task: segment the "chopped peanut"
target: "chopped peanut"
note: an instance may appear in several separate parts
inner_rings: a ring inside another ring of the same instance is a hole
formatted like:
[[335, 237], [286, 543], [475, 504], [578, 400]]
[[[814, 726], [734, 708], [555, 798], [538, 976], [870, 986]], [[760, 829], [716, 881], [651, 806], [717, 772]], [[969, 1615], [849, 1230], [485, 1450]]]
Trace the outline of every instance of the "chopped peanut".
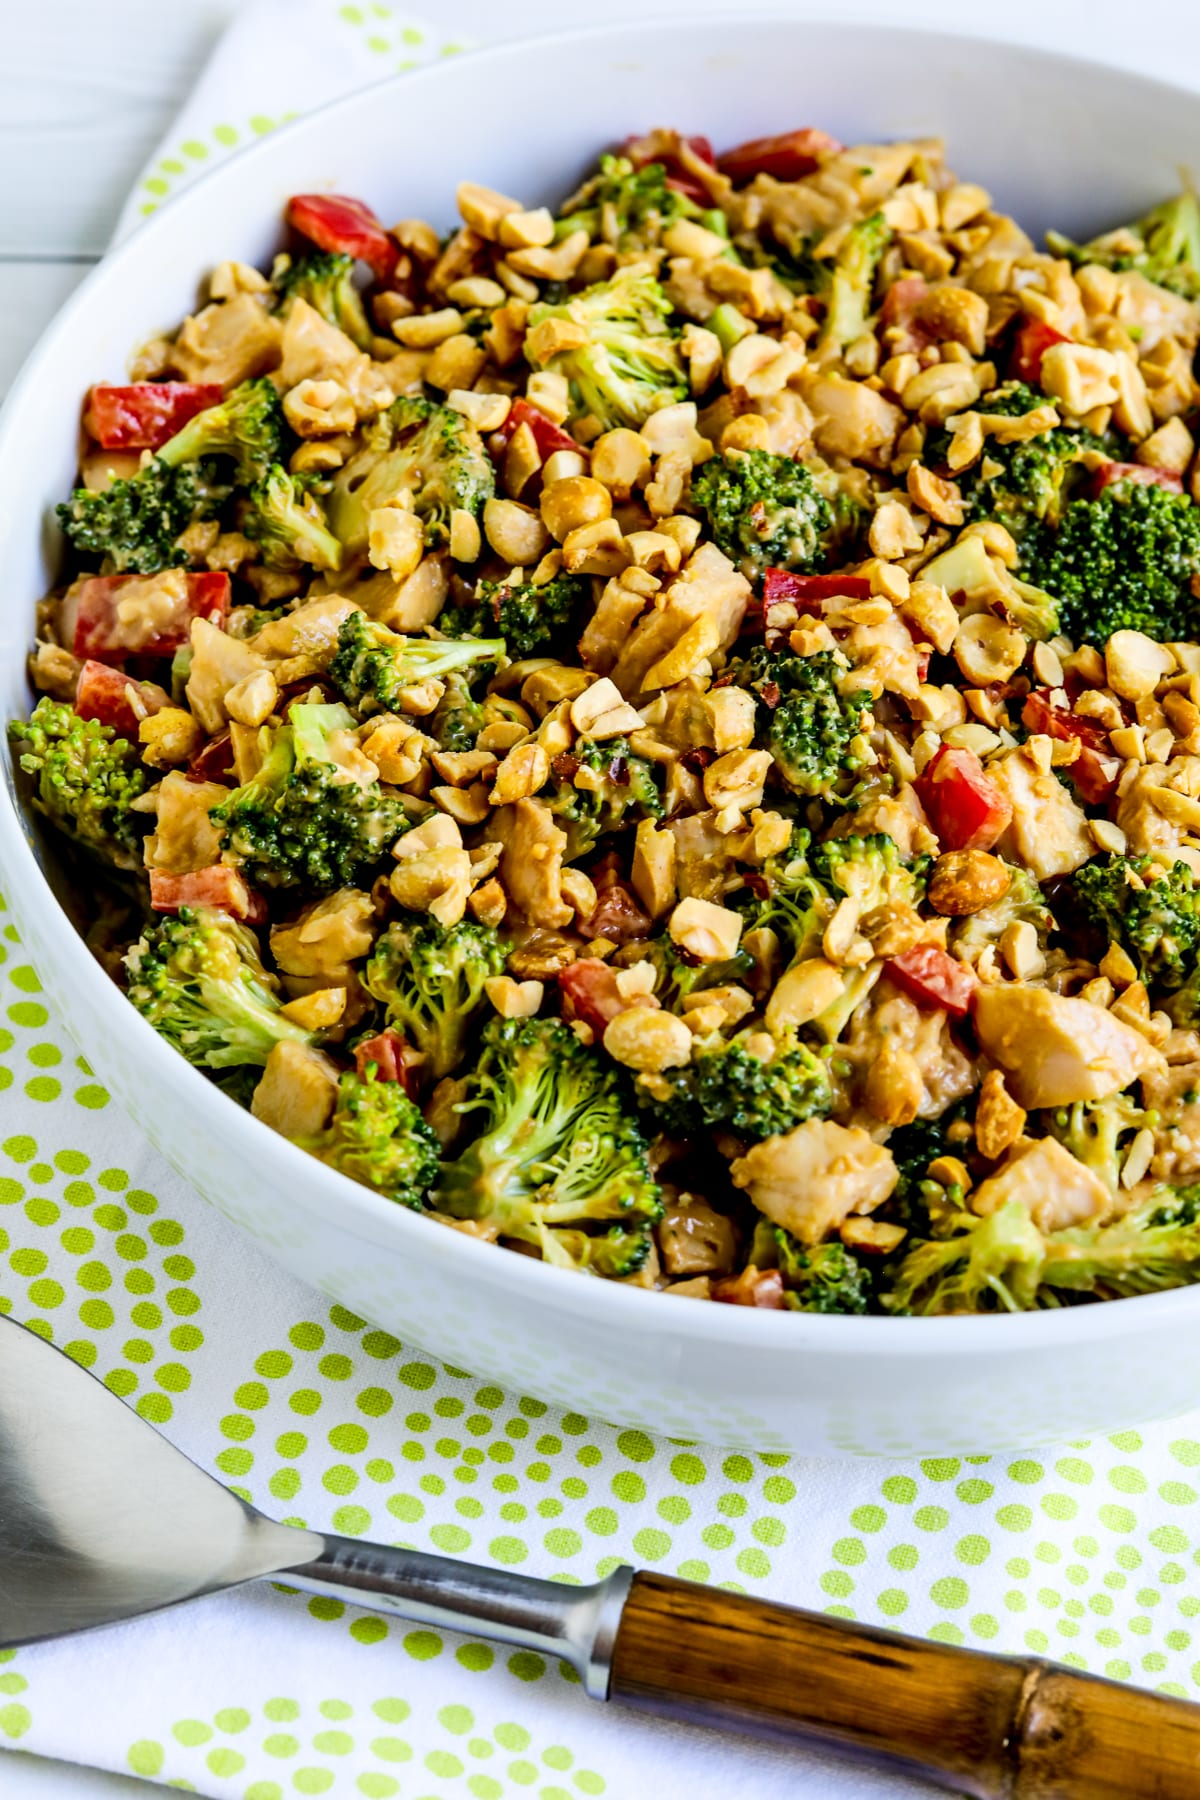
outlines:
[[538, 980], [515, 981], [509, 976], [502, 975], [488, 978], [484, 983], [484, 990], [497, 1013], [503, 1018], [527, 1018], [536, 1015], [542, 1004], [544, 993], [544, 984]]
[[167, 769], [190, 761], [205, 739], [200, 724], [191, 713], [176, 707], [165, 707], [139, 722], [138, 732], [143, 758], [152, 768]]
[[680, 900], [668, 919], [668, 932], [673, 942], [698, 961], [705, 962], [722, 960], [732, 956], [737, 950], [742, 928], [742, 919], [737, 913], [696, 896]]
[[1024, 1130], [1027, 1114], [1010, 1096], [1005, 1086], [1004, 1074], [993, 1068], [983, 1077], [975, 1122], [975, 1138], [980, 1154], [991, 1161], [998, 1160], [1019, 1138]]
[[424, 551], [424, 529], [420, 520], [414, 512], [394, 505], [373, 509], [369, 516], [369, 555], [371, 563], [375, 568], [388, 570], [394, 576], [402, 578], [413, 573], [420, 562]]
[[614, 1060], [638, 1071], [654, 1073], [687, 1063], [691, 1056], [692, 1036], [687, 1026], [682, 1020], [667, 1012], [640, 1006], [629, 1006], [609, 1022], [603, 1034], [604, 1049]]

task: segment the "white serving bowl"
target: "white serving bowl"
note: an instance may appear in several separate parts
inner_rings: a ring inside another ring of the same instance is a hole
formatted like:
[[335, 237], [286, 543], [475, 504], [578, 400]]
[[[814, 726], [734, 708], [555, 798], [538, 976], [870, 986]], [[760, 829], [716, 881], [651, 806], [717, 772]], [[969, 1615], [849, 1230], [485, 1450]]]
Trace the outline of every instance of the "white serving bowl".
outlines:
[[[94, 271], [43, 337], [0, 416], [0, 699], [6, 717], [28, 707], [24, 665], [36, 601], [53, 579], [59, 549], [52, 508], [73, 485], [81, 397], [93, 379], [120, 379], [133, 346], [191, 309], [202, 274], [225, 257], [264, 264], [280, 241], [282, 207], [290, 193], [318, 189], [361, 195], [386, 219], [419, 215], [449, 225], [458, 181], [471, 177], [535, 204], [562, 197], [605, 144], [660, 123], [708, 134], [718, 146], [798, 124], [821, 124], [849, 142], [942, 133], [962, 177], [981, 182], [1036, 235], [1052, 225], [1083, 235], [1135, 214], [1174, 189], [1200, 138], [1200, 100], [1170, 86], [1038, 51], [902, 30], [746, 18], [595, 30], [493, 49], [371, 87], [295, 123], [220, 167], [151, 219]], [[524, 1391], [647, 1430], [753, 1448], [835, 1454], [995, 1451], [1177, 1413], [1200, 1400], [1200, 1379], [1188, 1350], [1200, 1323], [1200, 1289], [1035, 1315], [933, 1320], [804, 1316], [681, 1302], [550, 1269], [429, 1223], [322, 1167], [240, 1110], [156, 1036], [94, 962], [53, 897], [51, 845], [35, 842], [13, 799], [9, 765], [0, 792], [0, 875], [41, 975], [80, 1046], [119, 1099], [181, 1175], [289, 1269], [336, 1300], [455, 1363]]]

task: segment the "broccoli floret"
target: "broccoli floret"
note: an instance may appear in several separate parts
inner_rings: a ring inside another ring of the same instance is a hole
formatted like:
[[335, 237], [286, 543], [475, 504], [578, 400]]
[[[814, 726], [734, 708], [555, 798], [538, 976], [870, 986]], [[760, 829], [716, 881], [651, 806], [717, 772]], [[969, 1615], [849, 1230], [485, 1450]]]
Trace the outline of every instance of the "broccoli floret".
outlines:
[[447, 928], [426, 917], [406, 914], [391, 923], [378, 941], [364, 969], [363, 982], [371, 996], [385, 1006], [388, 1024], [394, 1026], [423, 1057], [422, 1074], [436, 1082], [458, 1066], [477, 1016], [485, 1001], [485, 981], [504, 972], [505, 950], [493, 928], [466, 920]]
[[1072, 1228], [1050, 1234], [1045, 1240], [1045, 1260], [1041, 1276], [1043, 1304], [1053, 1303], [1056, 1295], [1088, 1294], [1101, 1299], [1125, 1297], [1184, 1286], [1200, 1278], [1200, 1230], [1195, 1191], [1160, 1188], [1141, 1206], [1102, 1226]]
[[129, 999], [150, 1024], [192, 1064], [213, 1069], [263, 1065], [277, 1042], [308, 1043], [312, 1035], [283, 1016], [274, 978], [264, 971], [255, 934], [221, 910], [200, 907], [162, 918], [125, 954]]
[[895, 1267], [894, 1286], [881, 1300], [885, 1310], [928, 1315], [1051, 1307], [1079, 1298], [1112, 1299], [1186, 1285], [1200, 1278], [1200, 1221], [1195, 1190], [1159, 1189], [1145, 1202], [1107, 1224], [1073, 1227], [1043, 1235], [1019, 1201], [1012, 1200], [986, 1219], [962, 1214], [959, 1230], [947, 1238], [916, 1243]]
[[504, 641], [471, 637], [464, 640], [408, 637], [396, 633], [358, 610], [347, 615], [339, 628], [338, 647], [329, 667], [329, 676], [342, 694], [362, 714], [397, 709], [405, 689], [478, 664], [495, 662], [505, 651]]
[[652, 248], [659, 243], [663, 230], [678, 218], [697, 218], [700, 208], [668, 185], [665, 165], [653, 162], [637, 167], [626, 157], [603, 155], [598, 170], [564, 203], [556, 225], [557, 238], [584, 228], [593, 240], [604, 242], [624, 252]]
[[739, 950], [730, 958], [709, 962], [690, 962], [666, 934], [649, 941], [638, 960], [649, 962], [654, 969], [655, 979], [654, 993], [663, 1009], [681, 1014], [684, 1001], [692, 994], [702, 992], [709, 988], [741, 983], [754, 965], [753, 960], [745, 951]]
[[[662, 1215], [661, 1198], [649, 1169], [643, 1137], [621, 1101], [618, 1072], [604, 1065], [560, 1020], [492, 1020], [484, 1029], [481, 1056], [466, 1078], [466, 1096], [457, 1109], [482, 1125], [481, 1133], [456, 1159], [443, 1163], [432, 1203], [439, 1212], [487, 1224], [499, 1235], [534, 1245], [547, 1260], [605, 1275], [634, 1273], [649, 1251], [651, 1224]], [[602, 1241], [613, 1226], [622, 1233], [621, 1241]]]
[[871, 694], [865, 690], [841, 692], [848, 670], [839, 653], [824, 650], [806, 658], [787, 652], [773, 653], [760, 646], [733, 671], [735, 681], [754, 692], [758, 700], [758, 738], [772, 755], [780, 777], [798, 795], [844, 799], [866, 762], [863, 715], [871, 708]]
[[1190, 584], [1200, 573], [1200, 510], [1187, 495], [1174, 494], [1156, 485], [1119, 482], [1108, 486], [1096, 500], [1074, 502], [1067, 510], [1057, 531], [1042, 532], [1029, 550], [1028, 571], [1035, 582], [1060, 600], [1061, 628], [1077, 642], [1103, 646], [1118, 629], [1136, 629], [1161, 642], [1193, 636], [1195, 604]]
[[97, 720], [83, 720], [70, 706], [47, 697], [41, 698], [28, 721], [13, 720], [7, 729], [21, 768], [34, 779], [35, 803], [48, 820], [84, 848], [120, 868], [133, 870], [141, 866], [141, 843], [149, 820], [131, 808], [147, 788], [147, 777], [134, 744]]
[[468, 673], [452, 669], [444, 678], [445, 690], [433, 714], [423, 723], [441, 749], [452, 753], [472, 750], [480, 733], [488, 722], [484, 702], [473, 697]]
[[477, 585], [473, 604], [444, 607], [438, 626], [447, 636], [503, 637], [509, 658], [514, 661], [545, 654], [590, 595], [590, 585], [585, 578], [560, 574], [541, 584], [483, 579]]
[[1044, 1263], [1044, 1240], [1024, 1206], [1014, 1199], [984, 1219], [961, 1214], [962, 1228], [945, 1238], [913, 1243], [895, 1268], [892, 1288], [881, 1297], [884, 1311], [933, 1315], [1025, 1310], [1035, 1305]]
[[1154, 857], [1109, 855], [1095, 858], [1076, 871], [1071, 881], [1074, 896], [1086, 919], [1106, 941], [1119, 943], [1136, 963], [1141, 980], [1166, 992], [1180, 988], [1193, 970], [1200, 955], [1200, 892], [1191, 869], [1180, 860], [1168, 870]]
[[928, 1228], [931, 1205], [937, 1205], [939, 1212], [960, 1206], [963, 1196], [956, 1188], [948, 1188], [928, 1177], [930, 1166], [943, 1156], [962, 1156], [962, 1144], [952, 1129], [964, 1118], [965, 1106], [959, 1101], [934, 1118], [919, 1118], [893, 1130], [886, 1141], [900, 1175], [888, 1205], [889, 1216], [910, 1229], [919, 1221], [923, 1228]]
[[744, 1032], [728, 1042], [717, 1033], [697, 1045], [689, 1064], [637, 1079], [638, 1100], [654, 1115], [657, 1124], [670, 1133], [685, 1136], [705, 1128], [723, 1127], [753, 1142], [789, 1132], [809, 1118], [827, 1116], [834, 1099], [827, 1060], [794, 1038], [780, 1040], [769, 1060], [764, 1061], [745, 1046], [750, 1033]]
[[746, 930], [767, 928], [775, 932], [783, 942], [790, 962], [819, 953], [824, 930], [833, 914], [835, 903], [826, 887], [813, 873], [809, 861], [811, 834], [806, 828], [796, 827], [786, 851], [768, 859], [754, 882], [731, 898], [746, 920]]
[[194, 415], [181, 430], [156, 452], [157, 460], [170, 468], [179, 468], [216, 455], [232, 459], [237, 485], [250, 486], [265, 479], [287, 454], [289, 435], [277, 390], [269, 378], [261, 377], [244, 382], [230, 391], [221, 402]]
[[1119, 271], [1132, 270], [1190, 300], [1200, 299], [1200, 203], [1192, 192], [1186, 192], [1153, 208], [1144, 217], [1080, 245], [1057, 232], [1047, 232], [1047, 245], [1057, 255], [1067, 257], [1076, 265], [1097, 264]]
[[322, 1132], [294, 1140], [310, 1154], [363, 1186], [371, 1187], [396, 1203], [421, 1211], [438, 1171], [438, 1139], [400, 1083], [377, 1079], [374, 1065], [369, 1065], [363, 1077], [349, 1071], [340, 1077], [336, 1105], [329, 1124]]
[[339, 735], [353, 731], [355, 720], [342, 705], [292, 705], [288, 724], [274, 730], [264, 726], [258, 736], [263, 761], [257, 774], [212, 810], [209, 816], [226, 827], [224, 849], [251, 882], [271, 887], [297, 886], [322, 892], [369, 878], [391, 845], [413, 823], [400, 800], [385, 794], [375, 780], [362, 785], [355, 773], [341, 765]]
[[1058, 601], [1054, 597], [1030, 583], [1011, 575], [1005, 585], [1004, 606], [1012, 622], [1029, 637], [1037, 642], [1044, 642], [1057, 635], [1060, 629], [1060, 609]]
[[1200, 1027], [1200, 960], [1193, 969], [1181, 986], [1166, 998], [1163, 1007], [1176, 1026], [1188, 1029]]
[[729, 302], [724, 302], [713, 311], [705, 321], [706, 328], [712, 331], [717, 337], [724, 355], [728, 355], [731, 349], [746, 336], [754, 332], [755, 326], [739, 309]]
[[[556, 305], [538, 304], [530, 309], [524, 352], [532, 367], [561, 373], [569, 383], [573, 419], [591, 414], [605, 430], [623, 426], [637, 429], [664, 400], [685, 398], [687, 386], [676, 335], [668, 324], [671, 306], [648, 264], [637, 263], [620, 266], [609, 280], [594, 285]], [[538, 329], [553, 320], [567, 321], [583, 332], [585, 341], [575, 348], [539, 354], [538, 344], [554, 337]]]
[[998, 945], [1009, 925], [1027, 922], [1033, 925], [1038, 935], [1039, 946], [1044, 950], [1050, 933], [1055, 929], [1055, 920], [1045, 901], [1035, 877], [1020, 865], [1008, 865], [1009, 885], [1002, 895], [987, 906], [953, 924], [953, 947], [956, 952], [966, 953], [966, 960], [973, 962], [987, 945]]
[[195, 415], [135, 476], [113, 481], [98, 494], [81, 487], [56, 510], [64, 531], [78, 553], [102, 559], [113, 571], [149, 574], [182, 561], [175, 541], [191, 523], [215, 518], [236, 486], [259, 482], [286, 452], [287, 431], [278, 395], [270, 379], [260, 378], [240, 384], [217, 405]]
[[804, 464], [787, 457], [763, 450], [730, 451], [711, 457], [691, 478], [691, 499], [704, 515], [718, 547], [737, 564], [746, 577], [758, 584], [769, 567], [798, 571], [823, 568], [826, 558], [821, 536], [834, 528], [834, 511]]
[[812, 847], [809, 860], [813, 874], [831, 890], [835, 901], [846, 895], [857, 902], [860, 916], [865, 916], [881, 907], [916, 907], [925, 893], [930, 858], [924, 857], [905, 864], [894, 840], [883, 832], [864, 836], [852, 835], [828, 838]]
[[891, 238], [891, 230], [881, 213], [876, 213], [848, 228], [837, 249], [828, 278], [826, 312], [821, 333], [821, 342], [823, 346], [844, 347], [862, 335], [872, 308], [875, 276], [879, 261]]
[[215, 518], [233, 491], [230, 482], [222, 480], [213, 461], [171, 468], [154, 458], [132, 478], [114, 480], [99, 493], [81, 487], [56, 510], [65, 535], [79, 555], [101, 561], [110, 571], [149, 574], [181, 563], [182, 558], [175, 541], [193, 522]]
[[246, 536], [260, 545], [264, 562], [273, 568], [295, 569], [304, 563], [318, 569], [336, 571], [341, 567], [343, 548], [331, 531], [318, 501], [301, 476], [294, 476], [277, 463], [251, 490], [249, 504], [242, 526]]
[[1128, 1134], [1140, 1131], [1150, 1117], [1128, 1093], [1118, 1093], [1097, 1101], [1080, 1102], [1043, 1115], [1048, 1132], [1059, 1140], [1077, 1159], [1100, 1177], [1114, 1195], [1118, 1194], [1120, 1173], [1129, 1147]]
[[349, 554], [364, 554], [368, 544], [370, 512], [396, 502], [398, 494], [409, 493], [413, 510], [423, 524], [426, 544], [433, 547], [448, 543], [452, 511], [464, 510], [477, 517], [495, 490], [493, 467], [477, 431], [459, 412], [423, 399], [403, 395], [363, 431], [364, 447], [349, 459], [333, 480], [327, 507], [330, 526]]
[[370, 350], [374, 336], [359, 292], [354, 283], [355, 259], [347, 254], [313, 251], [295, 259], [281, 259], [287, 266], [277, 270], [273, 282], [277, 296], [277, 311], [284, 318], [297, 299], [302, 299], [332, 325], [344, 332], [362, 351]]
[[802, 1245], [781, 1226], [773, 1227], [777, 1263], [784, 1280], [784, 1304], [790, 1310], [823, 1314], [862, 1315], [870, 1310], [872, 1282], [869, 1272], [840, 1242], [826, 1243], [810, 1247]]
[[[992, 519], [1004, 525], [1019, 544], [1040, 525], [1056, 526], [1090, 474], [1089, 454], [1112, 455], [1104, 440], [1087, 429], [1055, 426], [1033, 437], [1008, 444], [989, 434], [985, 457], [955, 478], [963, 495], [967, 522]], [[1026, 384], [1013, 381], [987, 393], [976, 409], [985, 416], [1020, 417], [1046, 404], [1046, 397]], [[941, 427], [927, 438], [925, 459], [932, 467], [946, 462], [951, 434]], [[995, 470], [984, 476], [985, 462]]]
[[[555, 757], [552, 766], [556, 784], [546, 803], [568, 837], [567, 861], [589, 854], [601, 837], [618, 829], [626, 819], [660, 818], [666, 808], [655, 779], [655, 765], [632, 752], [627, 739], [619, 737], [600, 742], [580, 738], [570, 751]], [[578, 785], [581, 774], [585, 785]]]

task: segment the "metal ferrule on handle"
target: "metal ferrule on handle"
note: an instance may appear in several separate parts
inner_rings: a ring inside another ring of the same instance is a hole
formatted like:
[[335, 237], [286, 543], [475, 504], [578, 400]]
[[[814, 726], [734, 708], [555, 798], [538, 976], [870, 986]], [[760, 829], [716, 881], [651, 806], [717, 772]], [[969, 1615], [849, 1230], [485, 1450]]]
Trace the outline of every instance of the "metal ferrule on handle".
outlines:
[[623, 1565], [595, 1585], [575, 1586], [462, 1563], [449, 1558], [328, 1535], [321, 1555], [307, 1563], [278, 1572], [276, 1579], [308, 1591], [326, 1594], [379, 1611], [393, 1612], [407, 1620], [477, 1636], [563, 1658], [577, 1670], [590, 1697], [603, 1700], [609, 1696], [613, 1648], [634, 1571]]

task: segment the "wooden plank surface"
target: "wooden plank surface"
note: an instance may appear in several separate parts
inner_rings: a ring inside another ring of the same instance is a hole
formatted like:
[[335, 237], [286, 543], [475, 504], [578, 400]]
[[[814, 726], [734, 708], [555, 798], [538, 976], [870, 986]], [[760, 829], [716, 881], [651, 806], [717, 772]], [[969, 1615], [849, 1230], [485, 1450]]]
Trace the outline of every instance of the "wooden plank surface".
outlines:
[[0, 0], [3, 50], [0, 54], [0, 337], [0, 396], [5, 392], [38, 335], [106, 246], [122, 204], [140, 169], [181, 104], [222, 30], [237, 10], [237, 0], [46, 0], [36, 4]]

